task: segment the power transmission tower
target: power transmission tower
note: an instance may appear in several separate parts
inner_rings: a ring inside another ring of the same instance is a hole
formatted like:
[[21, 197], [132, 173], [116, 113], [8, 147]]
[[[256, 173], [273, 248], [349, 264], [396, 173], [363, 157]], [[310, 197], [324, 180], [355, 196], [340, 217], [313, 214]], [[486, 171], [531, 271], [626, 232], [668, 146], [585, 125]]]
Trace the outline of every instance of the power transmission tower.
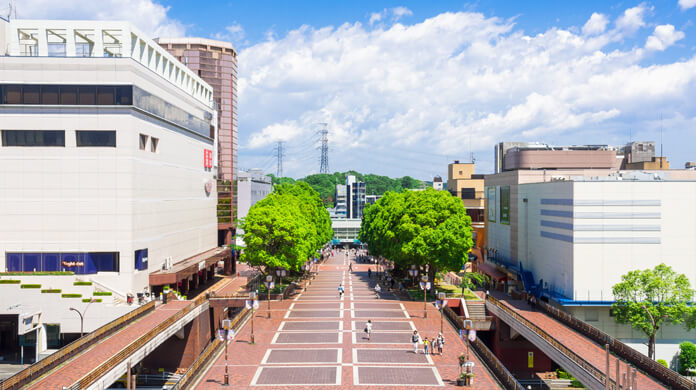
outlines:
[[320, 135], [320, 140], [321, 144], [318, 149], [320, 149], [321, 153], [320, 162], [320, 168], [319, 173], [324, 174], [329, 174], [328, 153], [328, 123], [318, 123], [324, 127], [317, 133]]
[[276, 154], [277, 162], [277, 171], [276, 176], [279, 177], [283, 177], [283, 159], [285, 154], [284, 149], [284, 142], [282, 141], [278, 141], [274, 150]]

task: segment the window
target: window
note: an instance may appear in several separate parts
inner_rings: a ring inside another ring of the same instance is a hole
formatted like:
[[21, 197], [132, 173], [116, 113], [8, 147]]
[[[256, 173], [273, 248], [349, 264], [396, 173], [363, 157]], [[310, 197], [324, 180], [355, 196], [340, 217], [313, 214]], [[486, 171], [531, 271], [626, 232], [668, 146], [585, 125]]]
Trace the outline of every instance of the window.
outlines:
[[72, 105], [132, 105], [133, 101], [133, 86], [85, 86], [63, 85], [0, 85], [0, 104], [21, 104]]
[[114, 87], [107, 87], [97, 87], [97, 105], [113, 105], [115, 101], [114, 96], [115, 91]]
[[60, 131], [38, 130], [2, 130], [2, 146], [8, 146], [31, 147], [65, 147], [65, 132], [61, 130]]
[[60, 324], [44, 324], [46, 332], [46, 336], [47, 346], [50, 349], [58, 349], [61, 347], [60, 338]]
[[96, 87], [90, 86], [81, 86], [77, 89], [79, 89], [79, 96], [78, 105], [96, 105]]
[[475, 199], [476, 197], [476, 192], [475, 188], [462, 188], [461, 191], [461, 198], [464, 199]]
[[156, 153], [157, 153], [158, 142], [159, 140], [158, 138], [152, 137], [151, 140], [151, 152]]
[[88, 43], [75, 43], [76, 55], [76, 56], [81, 57], [87, 57], [91, 56], [91, 54], [92, 44]]
[[78, 274], [93, 274], [99, 272], [119, 272], [119, 252], [89, 252], [87, 253], [7, 253], [6, 257], [7, 271], [14, 272], [38, 272], [61, 271], [72, 271]]
[[135, 269], [140, 270], [147, 270], [148, 268], [148, 249], [146, 248], [147, 249], [136, 250], [135, 253]]
[[593, 309], [587, 308], [585, 310], [585, 321], [588, 322], [595, 322], [599, 320], [599, 313], [597, 309]]
[[23, 89], [23, 104], [40, 104], [40, 86], [35, 85], [33, 86], [25, 86]]
[[41, 104], [51, 105], [55, 105], [59, 104], [59, 87], [55, 86], [41, 86]]
[[140, 133], [139, 138], [140, 141], [139, 146], [140, 150], [146, 150], [148, 138], [149, 138], [147, 135], [141, 134]]
[[77, 105], [77, 87], [67, 86], [61, 86], [60, 89], [60, 97], [61, 95], [60, 104], [63, 105]]
[[77, 147], [116, 147], [116, 131], [91, 131], [78, 130], [76, 133], [76, 143]]
[[3, 91], [3, 104], [22, 104], [21, 94], [22, 90], [20, 86], [7, 86]]
[[65, 57], [66, 55], [66, 44], [64, 43], [48, 43], [47, 46], [48, 52], [48, 56], [61, 57]]

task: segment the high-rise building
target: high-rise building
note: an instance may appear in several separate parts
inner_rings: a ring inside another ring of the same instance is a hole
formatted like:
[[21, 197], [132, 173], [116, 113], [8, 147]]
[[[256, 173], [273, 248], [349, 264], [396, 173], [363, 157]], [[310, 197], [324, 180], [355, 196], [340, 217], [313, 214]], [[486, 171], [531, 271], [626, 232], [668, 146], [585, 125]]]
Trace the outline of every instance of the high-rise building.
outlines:
[[192, 70], [213, 87], [213, 98], [216, 104], [218, 113], [218, 152], [217, 157], [219, 166], [217, 187], [218, 195], [218, 244], [230, 244], [234, 231], [233, 224], [237, 218], [237, 190], [235, 186], [238, 166], [237, 159], [237, 53], [231, 43], [203, 38], [156, 38], [159, 44]]
[[358, 182], [353, 174], [346, 177], [347, 211], [347, 218], [360, 219], [362, 218], [366, 200], [366, 189], [365, 182]]

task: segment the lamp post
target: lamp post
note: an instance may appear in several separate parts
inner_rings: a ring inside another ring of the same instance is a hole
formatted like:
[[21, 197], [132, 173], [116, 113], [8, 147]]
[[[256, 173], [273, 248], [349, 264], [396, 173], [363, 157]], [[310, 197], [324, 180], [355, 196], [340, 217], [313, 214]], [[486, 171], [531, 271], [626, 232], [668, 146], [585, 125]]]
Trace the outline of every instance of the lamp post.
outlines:
[[412, 280], [412, 285], [415, 285], [415, 278], [416, 278], [418, 274], [418, 270], [416, 269], [416, 265], [411, 265], [411, 269], [409, 271], [409, 275], [411, 276]]
[[279, 287], [281, 291], [281, 302], [283, 298], [282, 289], [282, 277], [286, 276], [286, 271], [283, 269], [277, 269], [276, 272], [276, 274], [279, 278]]
[[438, 298], [440, 302], [441, 321], [440, 324], [440, 333], [444, 332], [443, 331], [443, 326], [444, 306], [447, 304], [446, 295], [443, 291], [438, 293]]
[[84, 316], [90, 304], [94, 302], [95, 301], [94, 299], [90, 299], [90, 300], [82, 312], [72, 307], [68, 308], [70, 309], [68, 310], [75, 311], [80, 317], [81, 328], [80, 326], [81, 331], [80, 332], [82, 338], [84, 334], [83, 328], [84, 322]]
[[222, 320], [222, 325], [223, 331], [221, 332], [222, 340], [225, 344], [225, 370], [223, 384], [225, 386], [229, 386], [228, 363], [228, 338], [230, 337], [231, 327], [231, 320], [227, 319]]
[[427, 291], [431, 288], [431, 284], [428, 280], [428, 276], [427, 275], [423, 275], [422, 277], [422, 281], [420, 283], [420, 288], [423, 290], [424, 294], [424, 314], [423, 318], [427, 318], [427, 301], [426, 303], [427, 297]]
[[252, 313], [251, 316], [251, 329], [250, 342], [251, 344], [255, 344], [254, 333], [254, 310], [258, 307], [258, 303], [257, 299], [258, 295], [258, 291], [252, 291], [249, 295], [250, 300], [248, 304], [247, 303], [247, 308], [250, 308]]
[[267, 289], [268, 312], [268, 314], [267, 318], [271, 318], [270, 296], [270, 292], [274, 285], [273, 280], [273, 276], [271, 275], [267, 275], [266, 280], [264, 283]]

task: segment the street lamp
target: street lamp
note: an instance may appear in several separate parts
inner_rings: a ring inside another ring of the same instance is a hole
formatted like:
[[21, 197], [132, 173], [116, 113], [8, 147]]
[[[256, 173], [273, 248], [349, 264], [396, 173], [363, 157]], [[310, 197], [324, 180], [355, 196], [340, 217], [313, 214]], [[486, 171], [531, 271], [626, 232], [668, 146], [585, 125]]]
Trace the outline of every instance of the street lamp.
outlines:
[[274, 286], [273, 279], [273, 275], [267, 275], [266, 280], [264, 283], [267, 289], [268, 312], [268, 316], [267, 318], [271, 319], [270, 295], [271, 290]]
[[[276, 274], [279, 278], [279, 286], [282, 293], [282, 277], [285, 277], [286, 275], [286, 271], [283, 269], [277, 269], [276, 272]], [[281, 302], [283, 298], [283, 295], [281, 292]]]
[[427, 318], [427, 301], [426, 303], [427, 297], [427, 291], [431, 289], [431, 284], [428, 280], [428, 276], [427, 275], [423, 275], [422, 277], [422, 281], [420, 283], [420, 287], [423, 291], [424, 295], [424, 314], [423, 318]]
[[257, 299], [258, 295], [258, 291], [253, 291], [249, 293], [249, 301], [247, 301], [247, 303], [246, 307], [251, 310], [252, 314], [251, 315], [251, 327], [250, 344], [255, 344], [254, 333], [254, 310], [258, 308], [258, 301]]
[[415, 278], [416, 278], [418, 274], [418, 270], [416, 269], [416, 265], [411, 265], [411, 270], [409, 270], [409, 275], [411, 276], [412, 280], [412, 285], [415, 285]]
[[440, 333], [444, 332], [443, 331], [443, 324], [444, 308], [447, 303], [446, 297], [446, 293], [442, 292], [438, 292], [438, 297], [440, 305], [441, 318], [440, 327]]
[[80, 316], [81, 327], [81, 331], [80, 332], [82, 338], [84, 334], [83, 328], [84, 322], [84, 316], [87, 309], [91, 303], [95, 302], [95, 300], [94, 299], [90, 299], [90, 300], [82, 312], [72, 307], [69, 308], [69, 310], [74, 311]]
[[231, 320], [225, 318], [222, 322], [222, 329], [220, 333], [221, 338], [225, 345], [225, 368], [223, 384], [225, 386], [229, 386], [228, 363], [228, 338], [234, 338], [234, 332], [231, 328]]

